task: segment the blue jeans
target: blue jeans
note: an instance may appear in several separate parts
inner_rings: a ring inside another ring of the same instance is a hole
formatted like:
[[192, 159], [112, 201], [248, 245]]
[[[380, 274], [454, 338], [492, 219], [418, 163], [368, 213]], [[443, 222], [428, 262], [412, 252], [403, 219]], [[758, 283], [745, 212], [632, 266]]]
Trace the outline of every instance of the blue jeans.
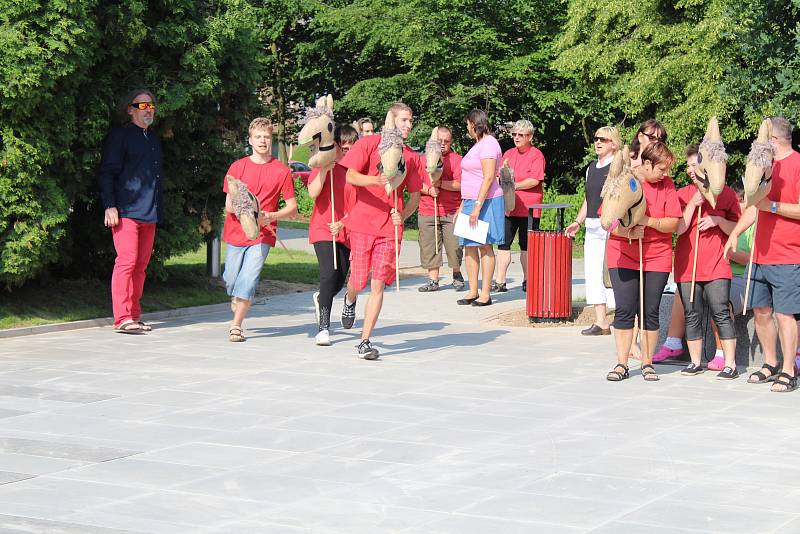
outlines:
[[254, 300], [256, 288], [262, 268], [270, 250], [270, 245], [261, 244], [243, 247], [227, 244], [225, 263], [225, 269], [223, 275], [228, 295], [234, 297], [241, 298], [250, 301]]

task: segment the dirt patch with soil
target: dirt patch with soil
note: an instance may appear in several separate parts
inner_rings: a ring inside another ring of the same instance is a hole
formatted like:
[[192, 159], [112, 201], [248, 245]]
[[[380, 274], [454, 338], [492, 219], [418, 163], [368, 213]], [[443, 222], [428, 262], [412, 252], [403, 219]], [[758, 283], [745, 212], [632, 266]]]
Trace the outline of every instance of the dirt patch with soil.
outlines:
[[[594, 321], [594, 310], [592, 306], [578, 305], [574, 305], [572, 311], [572, 316], [567, 320], [555, 322], [530, 322], [527, 312], [525, 308], [502, 313], [491, 320], [494, 323], [503, 326], [540, 328], [565, 327], [578, 326], [590, 326]], [[613, 311], [608, 313], [609, 321], [613, 321]]]

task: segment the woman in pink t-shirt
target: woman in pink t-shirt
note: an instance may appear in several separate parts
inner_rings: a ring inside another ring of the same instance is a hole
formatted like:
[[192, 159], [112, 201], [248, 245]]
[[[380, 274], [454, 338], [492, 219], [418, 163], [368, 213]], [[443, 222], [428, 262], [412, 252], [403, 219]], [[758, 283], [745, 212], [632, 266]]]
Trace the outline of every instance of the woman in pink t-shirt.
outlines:
[[[462, 204], [459, 211], [469, 216], [469, 224], [474, 228], [479, 220], [488, 223], [489, 227], [485, 244], [460, 237], [460, 244], [464, 246], [469, 283], [469, 293], [467, 297], [456, 301], [461, 305], [485, 306], [491, 304], [490, 287], [495, 267], [493, 244], [501, 244], [505, 240], [504, 207], [503, 194], [496, 178], [502, 154], [501, 147], [491, 133], [487, 113], [481, 110], [473, 110], [466, 116], [467, 132], [476, 142], [461, 161], [462, 175], [461, 186]], [[478, 288], [478, 270], [482, 270], [482, 285]]]

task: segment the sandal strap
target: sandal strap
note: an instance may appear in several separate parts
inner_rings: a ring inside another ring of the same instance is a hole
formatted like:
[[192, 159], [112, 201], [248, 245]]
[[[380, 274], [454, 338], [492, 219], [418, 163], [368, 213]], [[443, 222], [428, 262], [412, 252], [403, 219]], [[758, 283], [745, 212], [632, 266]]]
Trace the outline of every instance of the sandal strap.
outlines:
[[642, 368], [640, 368], [643, 372], [645, 369], [649, 369], [653, 372], [651, 373], [647, 373], [650, 374], [655, 373], [655, 370], [652, 364], [646, 364], [640, 367]]
[[232, 326], [229, 330], [229, 333], [232, 334], [237, 333], [241, 334], [243, 331], [241, 327], [236, 326]]
[[780, 385], [790, 386], [797, 381], [796, 377], [784, 372], [780, 372], [777, 376], [775, 383], [782, 384]]

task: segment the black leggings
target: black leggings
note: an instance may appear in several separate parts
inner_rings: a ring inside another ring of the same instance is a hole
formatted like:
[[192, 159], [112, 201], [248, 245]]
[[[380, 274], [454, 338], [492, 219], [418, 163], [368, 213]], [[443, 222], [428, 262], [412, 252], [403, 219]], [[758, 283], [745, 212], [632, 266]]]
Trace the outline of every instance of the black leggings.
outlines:
[[685, 312], [686, 340], [696, 340], [703, 339], [704, 335], [701, 320], [704, 301], [708, 304], [714, 321], [718, 328], [720, 339], [735, 339], [736, 335], [729, 307], [731, 279], [718, 279], [713, 281], [695, 282], [694, 304], [690, 302], [691, 290], [691, 282], [681, 282], [678, 288]]
[[336, 244], [337, 265], [338, 269], [334, 270], [333, 265], [333, 246], [332, 241], [322, 241], [313, 244], [318, 261], [320, 274], [319, 303], [321, 308], [331, 310], [333, 299], [345, 285], [350, 261], [350, 249], [340, 243]]
[[[632, 329], [634, 325], [634, 318], [639, 314], [639, 271], [634, 269], [620, 268], [609, 268], [609, 273], [616, 303], [615, 316], [613, 326], [617, 329]], [[662, 293], [669, 277], [669, 272], [644, 271], [644, 319], [645, 330], [652, 331], [659, 331], [659, 311]], [[641, 327], [641, 318], [638, 319]]]

